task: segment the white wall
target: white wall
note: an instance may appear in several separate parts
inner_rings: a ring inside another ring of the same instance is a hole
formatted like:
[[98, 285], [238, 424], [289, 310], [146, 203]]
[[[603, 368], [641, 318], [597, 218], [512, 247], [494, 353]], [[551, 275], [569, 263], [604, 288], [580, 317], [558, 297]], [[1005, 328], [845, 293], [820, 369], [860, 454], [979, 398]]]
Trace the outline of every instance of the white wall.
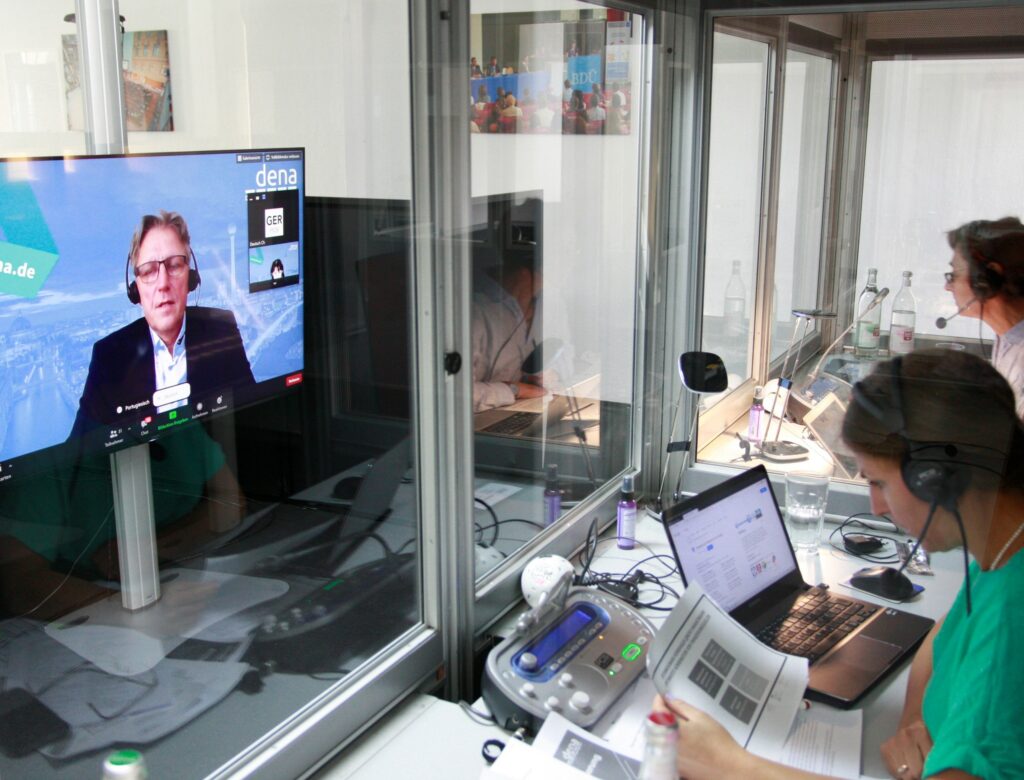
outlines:
[[[307, 192], [311, 195], [407, 199], [411, 196], [408, 16], [405, 0], [375, 0], [371, 3], [340, 3], [335, 0], [308, 0], [289, 4], [286, 14], [276, 0], [184, 0], [174, 3], [122, 0], [120, 6], [128, 30], [164, 29], [168, 31], [175, 131], [167, 133], [130, 133], [130, 151], [195, 150], [240, 147], [306, 146]], [[551, 333], [574, 342], [577, 356], [598, 358], [607, 398], [631, 399], [638, 230], [638, 136], [621, 137], [478, 136], [472, 142], [473, 196], [542, 189], [545, 200], [546, 305], [559, 300], [558, 310], [546, 313], [545, 322], [555, 323], [564, 313], [565, 333]], [[4, 18], [17, 20], [0, 28], [0, 151], [5, 154], [55, 154], [84, 152], [83, 134], [66, 132], [59, 35], [75, 30], [61, 18], [74, 9], [72, 1], [28, 3], [0, 0]], [[8, 54], [46, 52], [40, 72], [50, 82], [35, 125], [22, 130], [13, 125]], [[473, 13], [552, 9], [549, 2], [488, 2], [474, 2]], [[635, 49], [633, 90], [637, 100], [643, 88], [636, 76], [641, 50]], [[570, 10], [593, 6], [565, 1], [556, 5]]]

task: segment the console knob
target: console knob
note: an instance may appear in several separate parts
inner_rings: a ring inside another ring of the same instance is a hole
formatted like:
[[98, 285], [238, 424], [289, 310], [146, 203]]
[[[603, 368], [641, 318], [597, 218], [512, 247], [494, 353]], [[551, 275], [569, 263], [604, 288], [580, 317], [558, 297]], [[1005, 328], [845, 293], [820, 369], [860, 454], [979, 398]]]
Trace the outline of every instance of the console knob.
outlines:
[[559, 684], [563, 687], [567, 688], [572, 687], [574, 680], [573, 675], [568, 672], [564, 672], [559, 678]]
[[547, 698], [545, 703], [548, 709], [555, 711], [561, 710], [561, 703], [557, 696], [551, 696]]
[[520, 693], [524, 696], [528, 698], [533, 698], [536, 696], [536, 692], [534, 684], [527, 682], [522, 685], [520, 689]]
[[528, 652], [522, 654], [520, 657], [519, 664], [524, 670], [531, 671], [537, 667], [538, 661], [537, 657], [533, 654]]
[[569, 703], [572, 708], [582, 713], [588, 713], [591, 709], [591, 698], [585, 691], [576, 691], [570, 698]]

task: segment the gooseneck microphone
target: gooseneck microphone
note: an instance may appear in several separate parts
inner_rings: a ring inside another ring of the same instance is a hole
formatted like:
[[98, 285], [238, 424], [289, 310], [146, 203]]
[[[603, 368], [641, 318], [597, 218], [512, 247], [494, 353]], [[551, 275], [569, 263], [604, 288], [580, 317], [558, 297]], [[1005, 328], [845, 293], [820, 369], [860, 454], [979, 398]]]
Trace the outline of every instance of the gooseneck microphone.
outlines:
[[822, 354], [820, 359], [804, 385], [805, 391], [817, 378], [823, 364], [832, 351], [845, 337], [853, 328], [861, 318], [874, 309], [880, 306], [890, 291], [888, 287], [884, 287], [876, 293], [874, 297], [870, 302], [853, 320], [829, 346]]
[[941, 317], [937, 318], [935, 324], [937, 328], [944, 329], [951, 320], [958, 316], [977, 301], [977, 297], [973, 297], [967, 302], [958, 308], [956, 312], [950, 318]]

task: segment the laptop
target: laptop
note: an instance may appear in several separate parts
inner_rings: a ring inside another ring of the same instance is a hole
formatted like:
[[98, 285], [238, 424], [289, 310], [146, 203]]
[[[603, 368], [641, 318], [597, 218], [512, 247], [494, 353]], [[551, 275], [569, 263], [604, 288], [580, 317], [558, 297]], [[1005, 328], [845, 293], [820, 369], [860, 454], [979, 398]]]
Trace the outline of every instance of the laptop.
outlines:
[[835, 475], [847, 479], [854, 479], [858, 473], [858, 466], [855, 458], [842, 439], [842, 424], [847, 408], [834, 392], [829, 392], [822, 398], [804, 415], [803, 422], [814, 438], [832, 458], [835, 468]]
[[[544, 435], [545, 411], [512, 410], [507, 408], [497, 408], [479, 412], [474, 415], [474, 428], [477, 433], [483, 433], [521, 438], [538, 438]], [[597, 420], [574, 420], [572, 406], [569, 396], [557, 395], [551, 398], [546, 411], [547, 437], [554, 438], [575, 432], [573, 425], [580, 424], [584, 429], [597, 424]], [[589, 401], [580, 401], [579, 412], [591, 405]]]
[[903, 661], [920, 643], [934, 624], [934, 620], [830, 592], [825, 584], [812, 587], [803, 580], [764, 465], [744, 472], [712, 488], [664, 510], [664, 525], [685, 585], [694, 580], [739, 623], [766, 644], [784, 652], [810, 659], [808, 697], [847, 709]]

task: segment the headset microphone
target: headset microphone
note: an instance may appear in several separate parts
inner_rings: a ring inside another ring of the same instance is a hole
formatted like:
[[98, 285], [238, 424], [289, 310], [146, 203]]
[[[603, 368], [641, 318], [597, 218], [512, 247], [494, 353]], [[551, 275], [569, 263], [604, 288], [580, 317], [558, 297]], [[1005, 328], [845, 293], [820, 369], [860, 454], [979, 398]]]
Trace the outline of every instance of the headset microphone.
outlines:
[[977, 301], [977, 297], [972, 297], [970, 300], [960, 307], [957, 310], [951, 317], [947, 318], [941, 317], [937, 318], [935, 324], [937, 328], [944, 329], [951, 320], [958, 316]]

